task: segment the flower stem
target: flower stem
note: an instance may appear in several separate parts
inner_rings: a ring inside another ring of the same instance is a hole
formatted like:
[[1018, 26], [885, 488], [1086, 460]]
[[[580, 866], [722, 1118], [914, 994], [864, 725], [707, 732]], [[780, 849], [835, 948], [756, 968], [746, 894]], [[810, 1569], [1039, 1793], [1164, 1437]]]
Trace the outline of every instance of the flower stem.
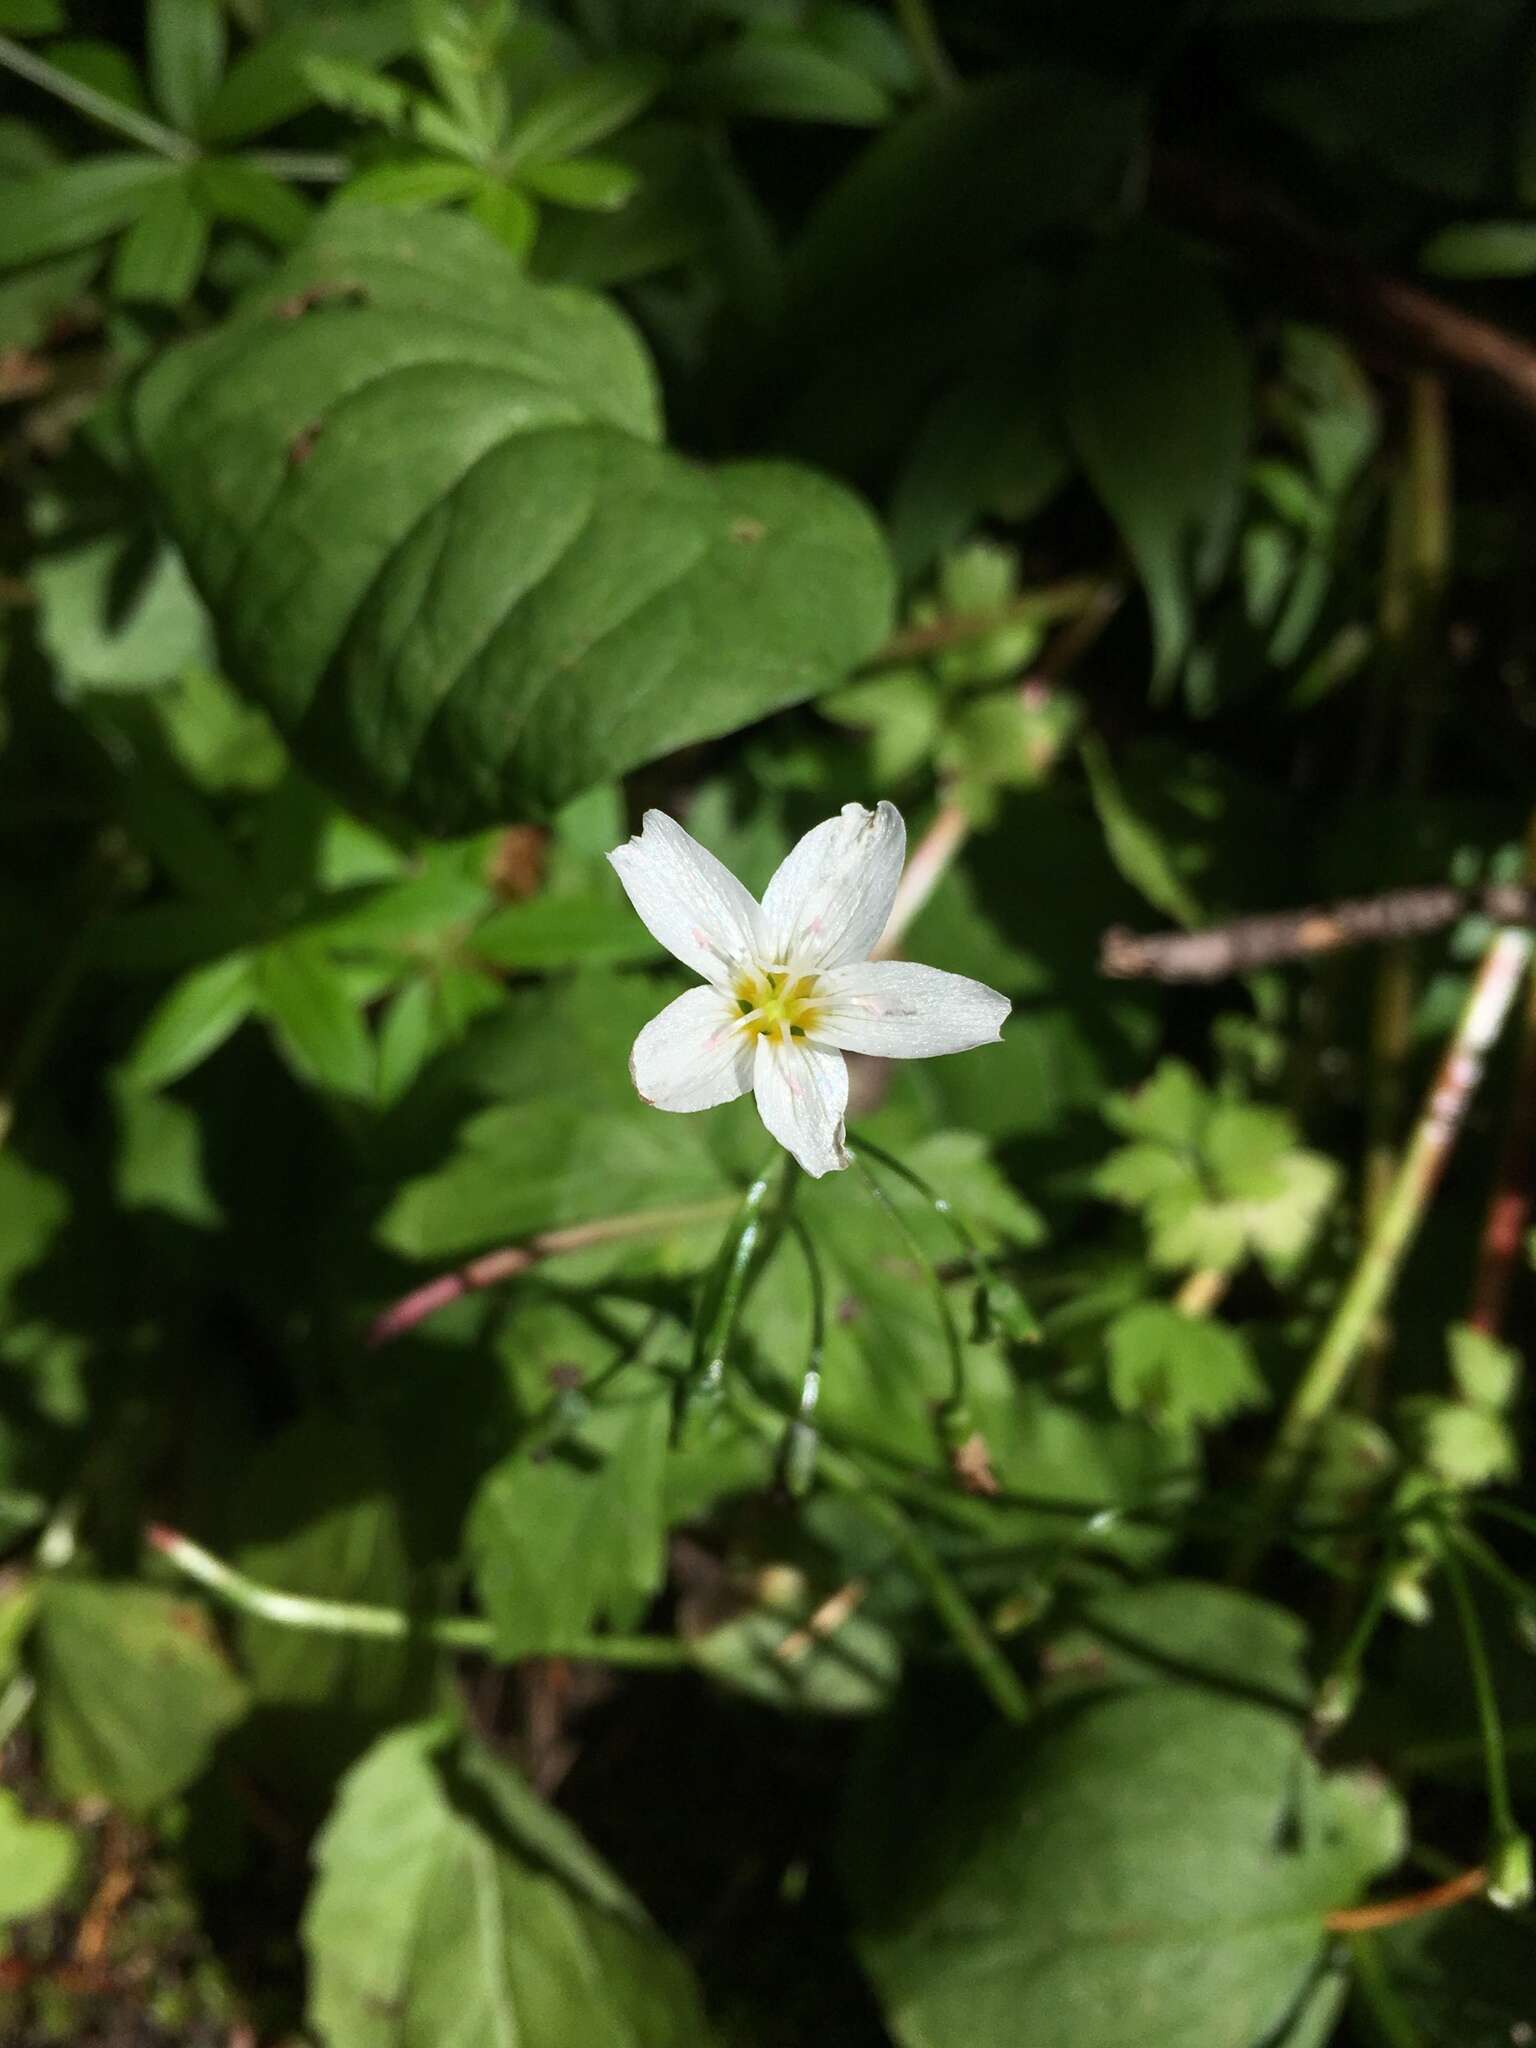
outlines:
[[[884, 1211], [922, 1271], [939, 1318], [950, 1367], [950, 1391], [940, 1411], [940, 1425], [947, 1448], [952, 1451], [973, 1434], [975, 1427], [969, 1404], [964, 1347], [942, 1277], [909, 1222], [865, 1162], [862, 1148], [852, 1153], [853, 1162], [871, 1196]], [[934, 1199], [932, 1189], [925, 1192]]]
[[1318, 1427], [1339, 1399], [1375, 1321], [1391, 1291], [1420, 1226], [1482, 1074], [1484, 1062], [1510, 1008], [1531, 953], [1530, 933], [1505, 929], [1497, 934], [1484, 956], [1399, 1167], [1317, 1350], [1294, 1391], [1261, 1476], [1253, 1532], [1238, 1556], [1238, 1576], [1246, 1574], [1267, 1549], [1274, 1522], [1286, 1504]]
[[[232, 1608], [276, 1625], [317, 1633], [383, 1641], [425, 1639], [447, 1649], [495, 1654], [494, 1629], [486, 1618], [446, 1616], [419, 1618], [392, 1608], [293, 1594], [260, 1584], [177, 1531], [156, 1524], [146, 1532], [147, 1545], [177, 1571]], [[581, 1636], [539, 1652], [545, 1656], [600, 1661], [637, 1668], [676, 1668], [691, 1662], [687, 1645], [671, 1637]]]
[[175, 162], [189, 164], [201, 154], [196, 144], [172, 129], [97, 90], [6, 36], [0, 36], [0, 66], [66, 103], [87, 118]]
[[726, 1353], [745, 1300], [749, 1273], [767, 1224], [766, 1207], [778, 1160], [777, 1153], [744, 1193], [713, 1268], [700, 1293], [687, 1376], [679, 1392], [678, 1415], [681, 1421], [700, 1401], [717, 1397], [723, 1385]]
[[1481, 1732], [1491, 1830], [1489, 1861], [1495, 1872], [1508, 1860], [1512, 1848], [1524, 1838], [1515, 1816], [1510, 1791], [1502, 1721], [1481, 1624], [1454, 1537], [1444, 1547], [1441, 1560], [1452, 1595], [1464, 1639]]
[[826, 1287], [823, 1266], [812, 1236], [799, 1216], [791, 1218], [790, 1227], [805, 1258], [811, 1295], [811, 1330], [798, 1410], [785, 1435], [782, 1454], [782, 1476], [789, 1493], [798, 1497], [808, 1491], [814, 1472], [818, 1441], [815, 1419], [820, 1397], [826, 1326]]
[[1487, 1887], [1487, 1871], [1480, 1866], [1462, 1872], [1418, 1893], [1353, 1908], [1340, 1909], [1326, 1915], [1324, 1924], [1330, 1931], [1356, 1933], [1397, 1925], [1480, 1895]]

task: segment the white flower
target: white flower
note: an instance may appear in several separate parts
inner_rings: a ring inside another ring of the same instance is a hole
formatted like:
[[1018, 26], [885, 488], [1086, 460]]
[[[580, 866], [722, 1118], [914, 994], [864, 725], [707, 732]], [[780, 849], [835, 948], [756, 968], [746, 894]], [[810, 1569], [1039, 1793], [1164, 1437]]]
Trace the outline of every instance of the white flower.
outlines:
[[932, 968], [869, 958], [885, 928], [903, 867], [906, 827], [894, 805], [882, 801], [873, 813], [853, 803], [803, 837], [771, 878], [761, 905], [720, 862], [664, 813], [647, 811], [641, 834], [609, 855], [637, 912], [654, 937], [707, 983], [676, 998], [640, 1032], [631, 1054], [630, 1071], [643, 1101], [668, 1111], [692, 1112], [723, 1104], [753, 1089], [764, 1125], [813, 1177], [850, 1165], [843, 1134], [849, 1082], [844, 1052], [906, 1058], [958, 1052], [997, 1040], [1011, 1004], [978, 981]]

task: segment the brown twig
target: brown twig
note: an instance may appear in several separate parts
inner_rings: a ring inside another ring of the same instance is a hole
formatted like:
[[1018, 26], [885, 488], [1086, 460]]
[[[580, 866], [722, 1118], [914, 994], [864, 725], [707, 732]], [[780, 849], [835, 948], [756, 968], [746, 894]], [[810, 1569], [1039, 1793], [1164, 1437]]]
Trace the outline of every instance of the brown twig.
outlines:
[[1404, 939], [1445, 928], [1470, 913], [1480, 913], [1503, 925], [1536, 926], [1536, 887], [1511, 882], [1466, 889], [1441, 884], [1395, 890], [1380, 895], [1243, 918], [1200, 931], [1141, 934], [1114, 926], [1101, 939], [1100, 968], [1108, 976], [1173, 982], [1210, 981], [1361, 944]]
[[1074, 620], [1096, 609], [1104, 586], [1097, 578], [1075, 578], [1030, 590], [1001, 609], [989, 613], [951, 614], [923, 624], [899, 629], [885, 642], [868, 666], [881, 667], [905, 660], [913, 660], [979, 639], [1010, 625], [1025, 623], [1047, 625], [1062, 620]]
[[665, 1234], [673, 1230], [718, 1221], [736, 1210], [737, 1197], [727, 1196], [694, 1203], [624, 1214], [540, 1233], [523, 1243], [487, 1253], [410, 1291], [375, 1317], [368, 1331], [367, 1342], [373, 1347], [397, 1339], [455, 1301], [515, 1277], [550, 1258], [632, 1238]]
[[1155, 206], [1205, 238], [1218, 243], [1283, 292], [1324, 309], [1346, 330], [1407, 363], [1451, 372], [1527, 418], [1536, 413], [1536, 346], [1426, 291], [1373, 268], [1344, 243], [1307, 222], [1278, 197], [1246, 185], [1226, 169], [1187, 153], [1163, 150], [1154, 157], [1150, 189]]
[[1337, 1910], [1325, 1916], [1324, 1924], [1331, 1933], [1366, 1932], [1399, 1924], [1440, 1910], [1483, 1893], [1487, 1884], [1487, 1871], [1480, 1866], [1468, 1870], [1423, 1891], [1395, 1899], [1353, 1908]]

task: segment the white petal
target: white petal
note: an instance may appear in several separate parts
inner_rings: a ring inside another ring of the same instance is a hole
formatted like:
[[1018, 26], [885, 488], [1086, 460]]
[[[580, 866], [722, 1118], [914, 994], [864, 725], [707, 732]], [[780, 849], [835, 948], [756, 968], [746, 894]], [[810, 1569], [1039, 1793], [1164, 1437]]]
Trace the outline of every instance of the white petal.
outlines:
[[690, 989], [669, 1004], [637, 1035], [629, 1066], [637, 1091], [648, 1104], [665, 1110], [683, 1112], [703, 1110], [736, 1099], [753, 1085], [753, 1046], [750, 1036], [736, 1028], [740, 1017], [734, 1001], [709, 986]]
[[723, 864], [664, 813], [652, 809], [645, 813], [642, 833], [608, 855], [637, 913], [655, 938], [678, 959], [712, 982], [727, 983], [735, 969], [760, 957], [761, 914], [754, 898]]
[[758, 1109], [766, 1128], [813, 1178], [849, 1166], [850, 1159], [844, 1145], [844, 1116], [848, 1093], [847, 1065], [840, 1052], [797, 1037], [784, 1042], [765, 1034], [758, 1038], [754, 1082]]
[[905, 826], [897, 808], [882, 801], [873, 813], [854, 803], [804, 836], [776, 871], [764, 895], [763, 916], [772, 960], [810, 969], [866, 959], [885, 928], [901, 874], [905, 855]]
[[897, 961], [866, 961], [832, 970], [817, 979], [814, 1037], [842, 1049], [891, 1058], [912, 1058], [959, 1052], [997, 1040], [1012, 1006], [1008, 998], [974, 979], [919, 965]]

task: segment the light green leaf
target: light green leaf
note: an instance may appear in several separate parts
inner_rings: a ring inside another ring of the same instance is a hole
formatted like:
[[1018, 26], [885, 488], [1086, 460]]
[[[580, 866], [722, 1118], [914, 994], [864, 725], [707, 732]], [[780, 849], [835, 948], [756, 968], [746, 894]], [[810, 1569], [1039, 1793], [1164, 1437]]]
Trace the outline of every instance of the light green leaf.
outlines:
[[1448, 1333], [1451, 1374], [1464, 1400], [1483, 1409], [1501, 1412], [1511, 1407], [1523, 1372], [1520, 1357], [1514, 1349], [1474, 1326], [1462, 1324], [1453, 1326]]
[[106, 238], [136, 219], [158, 190], [185, 175], [179, 166], [156, 156], [123, 153], [98, 156], [0, 184], [0, 269], [71, 251]]
[[[156, 482], [220, 628], [231, 676], [267, 706], [312, 770], [360, 803], [447, 833], [550, 809], [593, 782], [826, 689], [877, 644], [889, 625], [890, 573], [878, 532], [858, 502], [815, 475], [781, 464], [685, 465], [652, 445], [658, 430], [650, 365], [619, 315], [587, 295], [535, 286], [470, 223], [451, 215], [416, 224], [373, 209], [344, 209], [226, 329], [163, 360], [141, 386], [138, 420]], [[316, 294], [332, 300], [304, 318], [291, 310]], [[317, 563], [310, 537], [330, 536]]]
[[1208, 265], [1192, 258], [1172, 236], [1143, 227], [1108, 243], [1089, 262], [1076, 284], [1067, 340], [1066, 389], [1068, 428], [1090, 481], [1117, 522], [1143, 579], [1152, 616], [1156, 679], [1167, 682], [1190, 645], [1196, 590], [1219, 570], [1231, 536], [1250, 433], [1250, 365], [1244, 343]]
[[664, 1564], [662, 1477], [670, 1420], [669, 1394], [652, 1379], [633, 1385], [626, 1381], [580, 1428], [551, 1447], [515, 1452], [488, 1475], [471, 1508], [466, 1535], [480, 1599], [495, 1628], [497, 1653], [507, 1659], [556, 1651], [587, 1633], [601, 1620], [630, 1627], [661, 1581]]
[[344, 1780], [338, 1803], [317, 1844], [318, 1878], [305, 1913], [304, 1938], [310, 1961], [309, 2025], [329, 2048], [390, 2048], [404, 2039], [453, 2042], [457, 2048], [564, 2048], [578, 2041], [610, 2048], [706, 2048], [708, 2034], [688, 1970], [634, 1902], [564, 1820], [485, 1753], [431, 1725], [407, 1727], [383, 1739]]
[[482, 177], [467, 210], [472, 218], [521, 263], [532, 249], [538, 230], [538, 211], [532, 200], [519, 188], [505, 184], [492, 177]]
[[423, 157], [376, 164], [351, 179], [340, 195], [340, 202], [409, 209], [434, 207], [468, 196], [482, 187], [483, 173], [474, 165], [438, 157]]
[[185, 302], [197, 285], [206, 253], [210, 230], [210, 219], [196, 196], [191, 174], [183, 174], [176, 182], [163, 185], [153, 193], [118, 248], [112, 275], [113, 292], [121, 299], [175, 306]]
[[169, 123], [185, 133], [195, 134], [223, 75], [227, 41], [225, 21], [221, 0], [149, 0], [145, 20], [149, 74], [156, 105]]
[[71, 1829], [53, 1820], [29, 1818], [14, 1792], [0, 1788], [0, 1923], [26, 1918], [54, 1907], [71, 1884], [79, 1865], [79, 1842]]
[[477, 956], [504, 968], [541, 969], [579, 964], [618, 964], [656, 961], [661, 951], [637, 918], [628, 902], [606, 886], [600, 893], [551, 894], [503, 907], [475, 929], [472, 949]]
[[623, 163], [592, 157], [529, 165], [521, 172], [521, 182], [541, 198], [560, 205], [581, 210], [604, 212], [614, 211], [626, 205], [640, 184], [639, 174]]
[[257, 982], [251, 955], [236, 952], [190, 972], [172, 985], [157, 1005], [134, 1044], [121, 1071], [124, 1081], [133, 1088], [148, 1090], [162, 1088], [196, 1068], [225, 1042], [252, 1012], [257, 1002]]
[[1111, 1394], [1123, 1413], [1143, 1413], [1172, 1429], [1221, 1423], [1242, 1409], [1265, 1405], [1269, 1394], [1248, 1346], [1237, 1332], [1224, 1324], [1186, 1314], [1166, 1302], [1143, 1302], [1117, 1316], [1107, 1329]]
[[371, 1100], [376, 1086], [376, 1052], [367, 1025], [345, 977], [318, 943], [294, 938], [263, 950], [256, 962], [257, 999], [291, 1065], [304, 1080], [347, 1096]]
[[898, 1750], [873, 1762], [844, 1835], [859, 1947], [896, 2040], [905, 2047], [1094, 2048], [1123, 2039], [1132, 2014], [1138, 2048], [1259, 2048], [1277, 2036], [1303, 1998], [1326, 1949], [1325, 1915], [1352, 1902], [1398, 1847], [1392, 1800], [1377, 1782], [1320, 1775], [1295, 1720], [1249, 1701], [1165, 1684], [1071, 1700], [1027, 1729], [993, 1734], [928, 1778]]
[[38, 556], [31, 573], [40, 603], [40, 636], [49, 655], [72, 689], [133, 689], [165, 683], [211, 653], [211, 636], [207, 616], [188, 578], [179, 554], [142, 533], [117, 530], [70, 545], [60, 541]]
[[1508, 1423], [1497, 1413], [1456, 1402], [1427, 1399], [1415, 1415], [1425, 1462], [1436, 1477], [1452, 1488], [1477, 1488], [1514, 1479], [1519, 1473], [1519, 1445]]
[[642, 112], [659, 91], [663, 76], [658, 67], [640, 58], [588, 65], [544, 93], [515, 125], [497, 155], [498, 169], [507, 173], [521, 166], [574, 155], [604, 141]]
[[304, 7], [290, 23], [251, 43], [230, 67], [206, 109], [201, 125], [202, 139], [212, 143], [233, 143], [285, 122], [315, 102], [317, 94], [304, 73], [304, 60], [315, 53], [366, 68], [386, 64], [405, 53], [413, 39], [411, 0], [376, 0], [368, 6]]
[[150, 1587], [55, 1577], [45, 1585], [32, 1637], [38, 1716], [50, 1785], [64, 1799], [104, 1798], [134, 1813], [145, 1813], [200, 1775], [220, 1735], [245, 1713], [246, 1693], [216, 1647], [202, 1607]]

